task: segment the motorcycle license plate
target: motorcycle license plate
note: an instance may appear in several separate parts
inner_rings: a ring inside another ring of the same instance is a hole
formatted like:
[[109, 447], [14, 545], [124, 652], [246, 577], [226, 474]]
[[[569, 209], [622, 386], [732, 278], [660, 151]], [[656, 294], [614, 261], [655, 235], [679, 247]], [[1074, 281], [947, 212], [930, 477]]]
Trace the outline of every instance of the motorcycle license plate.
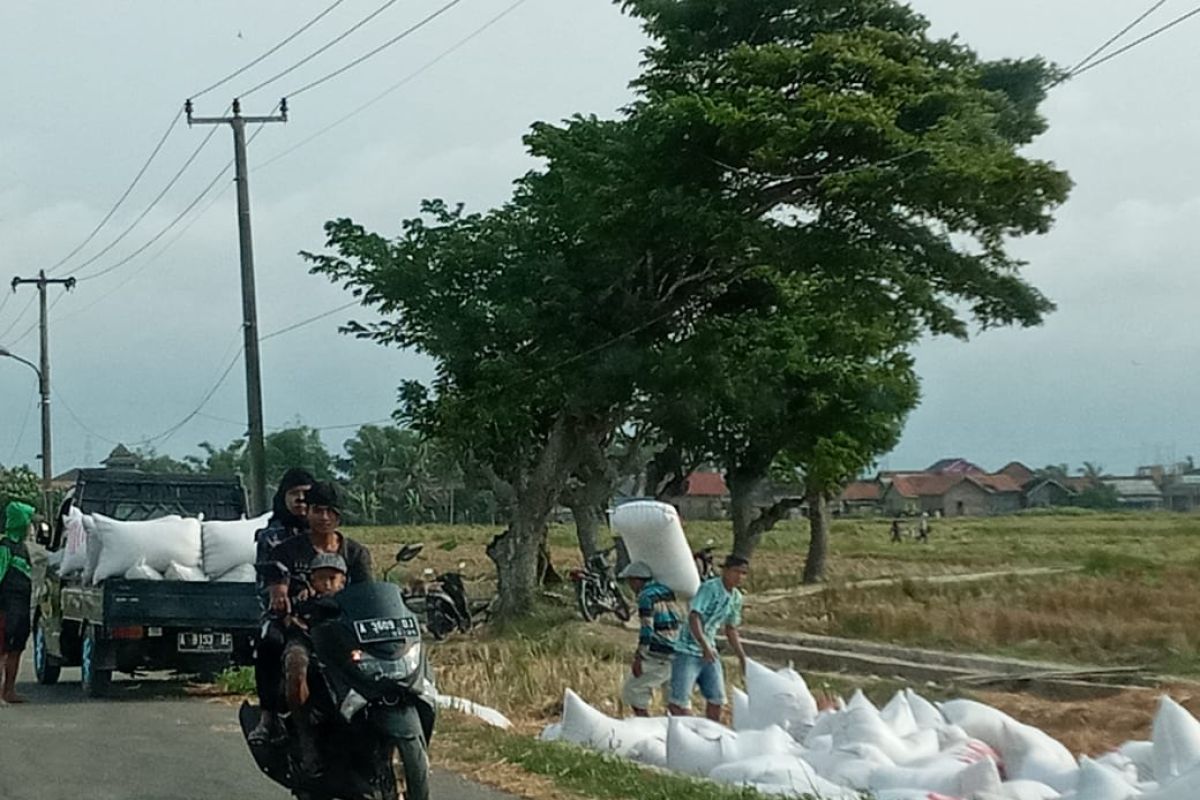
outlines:
[[394, 618], [355, 621], [356, 635], [361, 643], [369, 643], [400, 640], [419, 637], [420, 631], [416, 620], [410, 617]]
[[233, 636], [228, 633], [207, 633], [185, 632], [178, 634], [177, 643], [177, 652], [198, 653], [230, 653], [233, 649]]

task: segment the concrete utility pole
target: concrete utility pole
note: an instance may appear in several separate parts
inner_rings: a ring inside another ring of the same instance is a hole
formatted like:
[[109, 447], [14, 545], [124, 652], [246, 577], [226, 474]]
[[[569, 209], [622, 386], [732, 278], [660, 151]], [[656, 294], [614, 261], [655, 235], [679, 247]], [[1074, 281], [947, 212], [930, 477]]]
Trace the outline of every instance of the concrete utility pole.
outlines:
[[[50, 507], [51, 491], [51, 483], [53, 478], [50, 397], [51, 393], [47, 291], [48, 286], [56, 284], [62, 285], [68, 290], [74, 289], [76, 278], [54, 279], [48, 278], [42, 269], [36, 278], [13, 277], [11, 284], [14, 293], [19, 286], [26, 284], [35, 285], [39, 293], [40, 323], [40, 368], [35, 368], [38, 374], [41, 403], [41, 449], [43, 506], [47, 519], [52, 519], [55, 511]], [[6, 350], [2, 351], [8, 357], [23, 361]]]
[[278, 116], [245, 117], [241, 115], [240, 102], [237, 98], [232, 103], [233, 117], [194, 117], [191, 99], [184, 104], [189, 125], [229, 124], [232, 128], [234, 139], [242, 293], [244, 337], [244, 356], [246, 372], [248, 419], [248, 449], [250, 461], [249, 503], [252, 513], [259, 514], [268, 509], [267, 496], [263, 409], [251, 223], [245, 129], [247, 123], [287, 122], [287, 99], [280, 100]]

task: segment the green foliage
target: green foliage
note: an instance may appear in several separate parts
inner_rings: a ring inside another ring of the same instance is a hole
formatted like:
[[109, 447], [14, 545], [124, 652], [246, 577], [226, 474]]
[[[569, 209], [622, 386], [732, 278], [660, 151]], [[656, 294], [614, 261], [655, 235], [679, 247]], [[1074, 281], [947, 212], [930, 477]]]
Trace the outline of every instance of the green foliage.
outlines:
[[253, 668], [247, 667], [227, 668], [217, 676], [216, 684], [223, 692], [233, 695], [250, 695], [255, 693], [256, 685]]
[[1097, 483], [1090, 486], [1080, 493], [1074, 500], [1075, 505], [1085, 509], [1106, 510], [1114, 510], [1120, 507], [1118, 495], [1114, 487], [1101, 483]]
[[[268, 487], [275, 486], [287, 469], [298, 466], [306, 468], [320, 480], [330, 480], [335, 477], [333, 457], [323, 443], [317, 430], [303, 424], [266, 433], [264, 440]], [[224, 477], [241, 477], [244, 481], [249, 472], [249, 457], [245, 439], [236, 439], [221, 449], [208, 442], [199, 443], [203, 455], [188, 455], [183, 462], [190, 471]]]
[[16, 466], [8, 468], [0, 467], [0, 510], [11, 501], [22, 502], [39, 509], [42, 505], [41, 486], [40, 478], [26, 466]]

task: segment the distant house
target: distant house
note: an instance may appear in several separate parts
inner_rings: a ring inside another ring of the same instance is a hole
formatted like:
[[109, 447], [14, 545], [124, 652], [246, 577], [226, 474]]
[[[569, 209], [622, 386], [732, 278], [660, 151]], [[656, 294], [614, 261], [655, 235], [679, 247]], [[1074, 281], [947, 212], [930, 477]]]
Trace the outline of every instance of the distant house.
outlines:
[[1021, 505], [1021, 487], [1006, 476], [957, 472], [953, 473], [922, 473], [896, 476], [883, 493], [882, 504], [885, 512], [892, 515], [926, 513], [944, 516], [980, 516], [1009, 513], [1019, 510]]
[[685, 480], [683, 492], [677, 496], [666, 498], [666, 501], [675, 506], [684, 520], [722, 520], [728, 518], [729, 500], [729, 491], [723, 476], [719, 472], [703, 471], [693, 473]]
[[998, 475], [1005, 475], [1013, 479], [1019, 486], [1024, 487], [1030, 484], [1037, 477], [1034, 471], [1022, 463], [1017, 461], [1012, 461], [996, 473]]
[[986, 471], [975, 464], [963, 458], [947, 458], [940, 460], [925, 470], [926, 473], [963, 475], [971, 475], [986, 474]]
[[1173, 511], [1188, 512], [1200, 510], [1200, 474], [1182, 474], [1169, 479], [1162, 490], [1165, 508]]
[[1026, 484], [1024, 491], [1024, 500], [1023, 505], [1028, 508], [1053, 508], [1071, 505], [1079, 493], [1070, 479], [1062, 479], [1051, 477], [1035, 478]]
[[1119, 505], [1122, 509], [1133, 510], [1157, 510], [1164, 507], [1164, 497], [1163, 493], [1153, 479], [1149, 477], [1104, 477], [1100, 482], [1104, 485], [1110, 487], [1115, 491]]
[[878, 481], [855, 481], [846, 486], [837, 500], [837, 512], [844, 514], [871, 514], [880, 512], [884, 486]]

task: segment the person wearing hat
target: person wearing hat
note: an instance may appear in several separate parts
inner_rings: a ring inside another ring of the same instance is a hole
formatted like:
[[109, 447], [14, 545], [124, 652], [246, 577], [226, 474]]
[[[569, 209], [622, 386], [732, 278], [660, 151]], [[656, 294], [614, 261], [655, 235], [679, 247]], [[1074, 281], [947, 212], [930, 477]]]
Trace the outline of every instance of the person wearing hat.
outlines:
[[25, 702], [16, 692], [16, 681], [22, 655], [30, 637], [32, 589], [32, 563], [26, 541], [32, 529], [36, 511], [31, 505], [12, 500], [5, 508], [3, 532], [0, 536], [0, 671], [2, 678], [0, 689], [0, 705]]
[[[250, 743], [264, 743], [274, 735], [283, 734], [278, 725], [278, 716], [286, 710], [281, 692], [283, 680], [282, 667], [284, 632], [276, 619], [264, 618], [255, 653], [255, 681], [261, 715], [259, 723], [249, 736]], [[273, 499], [272, 514], [266, 527], [256, 532], [256, 564], [269, 562], [271, 552], [283, 542], [303, 535], [307, 529], [305, 494], [316, 480], [306, 468], [294, 467], [284, 473]], [[264, 612], [270, 607], [270, 590], [259, 577], [257, 581]]]
[[669, 714], [683, 716], [690, 715], [692, 690], [698, 685], [706, 701], [706, 717], [718, 722], [726, 702], [723, 671], [716, 647], [716, 636], [722, 628], [744, 671], [746, 659], [737, 628], [741, 623], [743, 599], [739, 587], [749, 572], [749, 560], [731, 554], [724, 560], [721, 575], [703, 582], [690, 604], [687, 624], [677, 641], [672, 665]]
[[620, 578], [627, 580], [636, 597], [640, 624], [638, 646], [622, 689], [622, 700], [639, 717], [649, 716], [649, 707], [655, 690], [665, 687], [670, 682], [672, 659], [681, 624], [681, 617], [674, 592], [667, 586], [654, 580], [653, 572], [645, 562], [631, 562], [619, 574]]
[[307, 565], [308, 581], [312, 594], [296, 601], [286, 620], [287, 640], [283, 656], [285, 693], [288, 707], [291, 712], [300, 745], [301, 767], [310, 776], [315, 775], [319, 767], [319, 755], [314, 727], [308, 711], [310, 692], [309, 672], [312, 661], [312, 643], [307, 632], [311, 624], [315, 601], [336, 595], [346, 587], [348, 580], [348, 567], [345, 559], [336, 552], [318, 552]]

